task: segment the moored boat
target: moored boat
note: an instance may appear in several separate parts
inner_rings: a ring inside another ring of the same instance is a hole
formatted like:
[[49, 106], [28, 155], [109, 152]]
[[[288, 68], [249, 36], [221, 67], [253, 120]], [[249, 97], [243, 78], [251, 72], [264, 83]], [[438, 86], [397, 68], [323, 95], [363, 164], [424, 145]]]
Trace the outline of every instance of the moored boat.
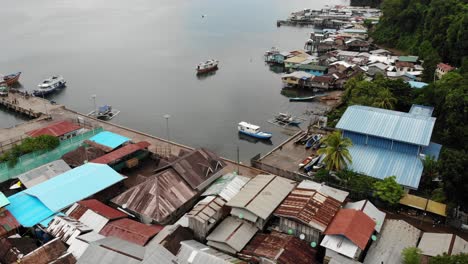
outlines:
[[292, 102], [308, 101], [310, 101], [317, 97], [317, 95], [313, 95], [315, 96], [299, 97], [297, 97], [289, 98], [289, 101]]
[[33, 91], [33, 95], [38, 96], [42, 96], [47, 95], [54, 92], [59, 89], [64, 88], [66, 84], [66, 82], [62, 76], [53, 76], [50, 78], [46, 79], [41, 83], [38, 86], [39, 88]]
[[272, 133], [260, 131], [260, 127], [256, 125], [254, 125], [243, 121], [238, 124], [238, 129], [239, 133], [240, 133], [251, 136], [252, 137], [260, 139], [269, 139], [272, 137]]
[[201, 74], [206, 73], [217, 70], [218, 68], [219, 61], [212, 59], [211, 59], [204, 62], [198, 64], [196, 70], [197, 70], [197, 74]]
[[279, 122], [286, 123], [284, 124], [296, 126], [300, 124], [301, 122], [299, 119], [294, 116], [290, 115], [292, 114], [282, 113], [277, 113], [279, 114], [275, 115], [275, 120]]
[[22, 72], [18, 72], [16, 73], [10, 74], [2, 77], [0, 82], [0, 86], [3, 85], [9, 85], [13, 84], [19, 80], [21, 73]]

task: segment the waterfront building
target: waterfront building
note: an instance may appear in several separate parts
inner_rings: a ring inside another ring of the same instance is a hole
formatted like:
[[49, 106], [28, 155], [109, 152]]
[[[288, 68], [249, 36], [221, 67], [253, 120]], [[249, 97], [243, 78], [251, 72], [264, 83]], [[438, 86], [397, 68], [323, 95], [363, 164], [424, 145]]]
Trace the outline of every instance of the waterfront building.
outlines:
[[78, 125], [68, 121], [61, 121], [57, 122], [41, 128], [27, 132], [28, 135], [32, 137], [37, 137], [43, 135], [48, 135], [56, 137], [60, 139], [61, 140], [68, 139], [72, 137], [77, 135], [82, 128]]
[[428, 155], [437, 159], [442, 146], [430, 141], [436, 118], [432, 117], [433, 107], [413, 105], [409, 113], [357, 105], [348, 107], [336, 126], [342, 133], [343, 137], [349, 137], [354, 145], [348, 148], [352, 158], [352, 163], [348, 164], [348, 169], [379, 179], [395, 175], [397, 182], [406, 188], [413, 189], [418, 188], [423, 169], [423, 159]]
[[229, 216], [221, 222], [207, 238], [207, 244], [222, 251], [232, 254], [242, 251], [242, 250], [259, 230], [255, 225], [247, 221]]

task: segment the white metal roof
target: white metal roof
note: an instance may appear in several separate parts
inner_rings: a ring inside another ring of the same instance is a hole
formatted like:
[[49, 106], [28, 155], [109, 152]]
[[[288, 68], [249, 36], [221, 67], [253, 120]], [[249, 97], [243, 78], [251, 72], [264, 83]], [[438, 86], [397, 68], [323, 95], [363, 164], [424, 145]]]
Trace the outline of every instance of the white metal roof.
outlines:
[[70, 166], [61, 159], [48, 163], [39, 167], [17, 176], [21, 182], [26, 188], [30, 188], [36, 185], [61, 174], [67, 171], [71, 170]]
[[[430, 233], [424, 232], [418, 246], [418, 248], [422, 250], [422, 255], [433, 256], [441, 255], [444, 253], [450, 253], [450, 246], [453, 240], [455, 240], [455, 235], [446, 233]], [[458, 241], [459, 245], [456, 246], [463, 245], [463, 242], [468, 243], [460, 238]], [[468, 245], [465, 245], [465, 248], [468, 248]]]
[[258, 175], [247, 183], [236, 196], [227, 203], [228, 206], [242, 208], [249, 211], [263, 219], [267, 219], [292, 190], [295, 186], [295, 181], [290, 180], [278, 176], [270, 175]]
[[320, 193], [329, 197], [333, 198], [338, 201], [343, 202], [349, 194], [348, 192], [337, 189], [323, 184], [308, 180], [303, 180], [305, 181], [300, 182], [297, 188], [301, 188], [306, 189], [315, 190]]
[[351, 241], [345, 237], [344, 236], [336, 235], [326, 235], [323, 239], [320, 245], [328, 249], [329, 249], [346, 256], [350, 258], [354, 258], [359, 249], [360, 248]]
[[224, 175], [216, 180], [202, 195], [203, 196], [218, 195], [226, 201], [230, 201], [250, 179], [250, 178], [244, 176], [236, 175], [231, 173]]
[[219, 264], [236, 263], [240, 263], [240, 260], [229, 255], [225, 254], [198, 242], [194, 240], [189, 240], [187, 241], [182, 241], [180, 250], [177, 255], [177, 260], [176, 260], [178, 264]]

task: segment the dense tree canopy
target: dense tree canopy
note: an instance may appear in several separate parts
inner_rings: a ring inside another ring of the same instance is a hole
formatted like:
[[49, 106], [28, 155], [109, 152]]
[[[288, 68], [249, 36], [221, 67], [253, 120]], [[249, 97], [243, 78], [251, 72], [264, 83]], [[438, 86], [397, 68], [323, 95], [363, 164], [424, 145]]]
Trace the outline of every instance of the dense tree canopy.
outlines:
[[389, 176], [391, 177], [387, 177], [381, 181], [378, 181], [374, 183], [374, 196], [378, 198], [384, 202], [388, 203], [389, 205], [393, 205], [397, 204], [400, 200], [404, 193], [403, 187], [396, 182], [396, 177], [394, 176]]
[[424, 79], [427, 81], [432, 80], [435, 66], [438, 62], [443, 61], [457, 66], [461, 65], [463, 58], [468, 57], [468, 3], [463, 0], [384, 0], [381, 6], [383, 12], [383, 16], [372, 35], [376, 42], [380, 43], [387, 46], [392, 46], [410, 53], [419, 55], [425, 61], [424, 65], [426, 69], [424, 73]]

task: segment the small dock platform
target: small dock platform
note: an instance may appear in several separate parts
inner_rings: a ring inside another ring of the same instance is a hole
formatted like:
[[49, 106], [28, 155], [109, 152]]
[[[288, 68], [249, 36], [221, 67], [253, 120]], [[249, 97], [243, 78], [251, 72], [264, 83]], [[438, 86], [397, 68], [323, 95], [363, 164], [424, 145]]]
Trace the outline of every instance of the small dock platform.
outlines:
[[23, 92], [10, 92], [6, 97], [0, 97], [0, 105], [9, 110], [17, 113], [22, 114], [31, 118], [37, 118], [43, 115], [47, 117], [52, 110], [64, 107], [61, 105], [53, 104], [48, 100], [30, 95]]

